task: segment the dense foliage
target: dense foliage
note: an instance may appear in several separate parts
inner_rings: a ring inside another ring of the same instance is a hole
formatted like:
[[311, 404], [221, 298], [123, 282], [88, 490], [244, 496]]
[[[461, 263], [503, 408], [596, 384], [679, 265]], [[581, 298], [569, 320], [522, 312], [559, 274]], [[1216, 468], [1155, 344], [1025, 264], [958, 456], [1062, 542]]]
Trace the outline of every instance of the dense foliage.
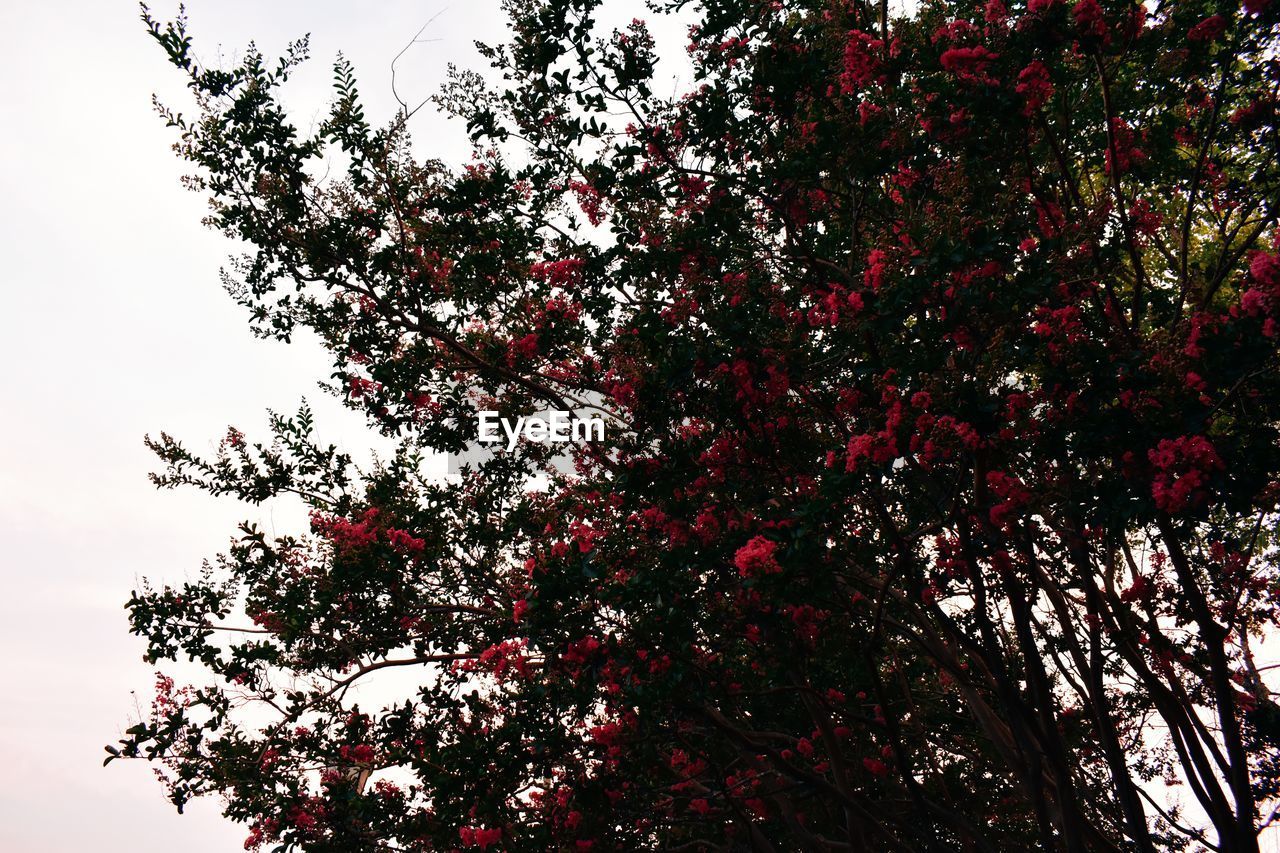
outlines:
[[[195, 658], [209, 683], [181, 688], [162, 675], [153, 710], [111, 754], [155, 760], [175, 802], [221, 793], [228, 816], [251, 826], [246, 848], [298, 850], [1253, 850], [1280, 791], [1280, 710], [1263, 680], [1280, 585], [1274, 536], [1280, 490], [1280, 256], [1277, 104], [1280, 4], [1265, 0], [928, 1], [903, 18], [864, 0], [656, 2], [646, 15], [690, 14], [691, 88], [668, 98], [658, 91], [657, 50], [644, 21], [610, 33], [596, 23], [598, 0], [509, 1], [512, 42], [484, 48], [491, 72], [456, 71], [433, 105], [466, 121], [476, 152], [463, 170], [414, 156], [408, 107], [384, 126], [365, 118], [350, 66], [337, 62], [333, 110], [308, 133], [289, 122], [280, 90], [308, 50], [300, 41], [278, 62], [253, 51], [231, 69], [199, 65], [183, 22], [144, 20], [196, 97], [194, 118], [163, 109], [218, 228], [251, 247], [227, 278], [260, 334], [284, 339], [312, 329], [333, 354], [332, 388], [402, 449], [368, 473], [316, 437], [310, 412], [275, 418], [260, 444], [232, 429], [209, 459], [162, 435], [160, 486], [192, 485], [257, 503], [295, 494], [312, 508], [310, 530], [274, 539], [250, 525], [198, 582], [138, 590], [127, 606], [151, 662]], [[526, 444], [450, 479], [422, 475], [425, 449], [456, 451], [475, 438], [479, 408], [513, 414], [596, 405], [611, 418], [607, 443], [575, 445], [573, 474], [556, 470], [544, 445]]]

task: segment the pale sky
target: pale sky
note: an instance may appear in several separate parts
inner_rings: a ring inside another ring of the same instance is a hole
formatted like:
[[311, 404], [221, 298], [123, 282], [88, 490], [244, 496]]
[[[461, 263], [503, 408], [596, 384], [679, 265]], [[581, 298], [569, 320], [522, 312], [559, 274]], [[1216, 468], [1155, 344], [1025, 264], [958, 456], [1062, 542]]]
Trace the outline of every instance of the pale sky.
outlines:
[[[358, 420], [314, 388], [329, 364], [315, 345], [285, 345], [252, 339], [242, 312], [221, 289], [217, 272], [234, 246], [200, 225], [204, 201], [178, 186], [183, 167], [169, 149], [174, 136], [150, 110], [153, 91], [189, 112], [179, 77], [144, 31], [135, 4], [118, 0], [20, 4], [0, 3], [0, 259], [0, 351], [6, 368], [0, 412], [0, 565], [6, 594], [0, 599], [0, 849], [8, 853], [83, 851], [155, 853], [241, 850], [246, 830], [223, 820], [215, 801], [198, 802], [179, 818], [142, 761], [101, 766], [104, 746], [129, 724], [135, 689], [143, 706], [150, 700], [153, 670], [141, 661], [142, 641], [128, 634], [124, 604], [138, 576], [178, 582], [224, 548], [240, 518], [280, 523], [281, 517], [192, 491], [157, 492], [145, 478], [155, 465], [141, 438], [164, 429], [203, 451], [231, 424], [261, 435], [266, 409], [291, 410], [305, 393], [316, 407], [320, 429], [358, 453], [369, 446]], [[291, 38], [310, 31], [314, 58], [289, 95], [304, 121], [319, 113], [329, 97], [330, 63], [340, 49], [355, 63], [371, 117], [390, 115], [389, 60], [431, 16], [441, 13], [399, 67], [401, 95], [424, 97], [437, 90], [448, 61], [476, 65], [472, 40], [500, 36], [498, 4], [489, 0], [361, 3], [189, 0], [190, 26], [202, 61], [233, 55], [251, 39], [272, 55]], [[421, 148], [456, 159], [465, 154], [464, 138], [424, 111], [415, 121]], [[177, 3], [154, 2], [157, 16], [173, 15]]]

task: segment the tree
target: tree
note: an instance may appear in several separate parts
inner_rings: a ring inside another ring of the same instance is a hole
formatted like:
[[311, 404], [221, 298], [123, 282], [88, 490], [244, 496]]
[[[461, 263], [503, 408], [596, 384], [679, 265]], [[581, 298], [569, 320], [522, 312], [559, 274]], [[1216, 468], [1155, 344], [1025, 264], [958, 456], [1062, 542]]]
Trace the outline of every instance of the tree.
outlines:
[[[109, 755], [158, 762], [175, 803], [221, 793], [229, 817], [252, 825], [246, 847], [288, 850], [1182, 850], [1254, 851], [1280, 793], [1280, 713], [1255, 654], [1276, 623], [1280, 451], [1277, 4], [1262, 0], [952, 2], [937, 0], [892, 20], [885, 2], [710, 2], [688, 34], [694, 86], [671, 100], [654, 92], [655, 46], [643, 21], [609, 34], [595, 24], [598, 0], [507, 2], [513, 41], [482, 49], [501, 81], [458, 69], [434, 104], [467, 122], [475, 160], [461, 171], [412, 155], [407, 107], [381, 127], [365, 118], [350, 65], [337, 61], [333, 109], [310, 134], [287, 120], [280, 91], [308, 50], [303, 40], [273, 63], [254, 50], [230, 70], [199, 65], [183, 21], [143, 20], [195, 94], [195, 118], [161, 108], [213, 205], [212, 224], [252, 248], [228, 280], [259, 334], [288, 341], [298, 327], [315, 331], [333, 355], [332, 388], [401, 448], [368, 475], [316, 436], [310, 411], [271, 419], [271, 439], [255, 444], [233, 429], [207, 460], [166, 435], [149, 442], [167, 466], [155, 479], [260, 503], [292, 493], [312, 506], [310, 531], [273, 539], [251, 525], [197, 583], [135, 591], [127, 607], [152, 663], [190, 655], [209, 671], [208, 685], [179, 688], [162, 675], [154, 708]], [[555, 469], [548, 446], [528, 443], [444, 481], [422, 476], [424, 449], [459, 450], [476, 437], [478, 409], [514, 414], [595, 405], [611, 418], [607, 442], [574, 445], [572, 474]], [[402, 672], [374, 708], [351, 701], [352, 687]], [[652, 14], [692, 12], [674, 0]]]

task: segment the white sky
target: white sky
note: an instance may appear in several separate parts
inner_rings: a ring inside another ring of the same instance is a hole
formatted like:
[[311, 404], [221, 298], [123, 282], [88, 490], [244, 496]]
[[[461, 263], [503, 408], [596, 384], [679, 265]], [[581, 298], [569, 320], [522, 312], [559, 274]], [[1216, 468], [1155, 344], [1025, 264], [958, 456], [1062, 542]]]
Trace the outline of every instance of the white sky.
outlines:
[[[164, 429], [205, 450], [231, 423], [260, 436], [267, 408], [290, 411], [305, 393], [315, 405], [321, 430], [361, 455], [368, 443], [357, 419], [313, 387], [329, 366], [319, 347], [261, 342], [250, 337], [243, 313], [221, 289], [216, 273], [234, 246], [199, 224], [205, 203], [177, 184], [184, 167], [169, 150], [173, 137], [150, 109], [152, 91], [189, 112], [179, 77], [144, 31], [132, 2], [80, 0], [56, 4], [0, 2], [0, 259], [0, 390], [0, 566], [5, 590], [0, 605], [0, 851], [202, 852], [240, 850], [246, 830], [222, 820], [217, 802], [195, 803], [179, 818], [142, 762], [117, 763], [102, 769], [103, 745], [119, 737], [133, 710], [132, 690], [149, 703], [153, 670], [140, 661], [144, 643], [128, 634], [124, 603], [138, 576], [178, 582], [225, 546], [239, 519], [258, 516], [253, 509], [191, 491], [157, 492], [145, 477], [156, 466], [141, 437]], [[497, 2], [271, 2], [189, 0], [188, 7], [198, 55], [207, 62], [234, 53], [253, 38], [270, 56], [292, 38], [310, 31], [314, 57], [289, 97], [307, 121], [327, 103], [332, 57], [342, 49], [357, 68], [371, 118], [390, 115], [389, 60], [430, 17], [442, 13], [400, 65], [400, 94], [423, 98], [437, 89], [448, 61], [475, 65], [474, 38], [497, 38]], [[445, 136], [426, 110], [415, 127], [423, 148], [459, 159], [466, 151], [460, 130]], [[154, 2], [157, 16], [172, 15], [177, 3]]]

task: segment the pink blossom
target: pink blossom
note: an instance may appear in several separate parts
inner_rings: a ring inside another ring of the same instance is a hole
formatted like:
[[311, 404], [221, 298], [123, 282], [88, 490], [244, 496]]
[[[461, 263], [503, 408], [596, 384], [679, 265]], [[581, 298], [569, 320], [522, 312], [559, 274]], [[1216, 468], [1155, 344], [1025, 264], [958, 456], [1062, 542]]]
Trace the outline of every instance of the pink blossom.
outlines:
[[1211, 43], [1217, 40], [1227, 28], [1227, 21], [1221, 14], [1215, 14], [1202, 20], [1188, 30], [1187, 37], [1189, 41]]
[[940, 56], [940, 63], [944, 69], [964, 80], [981, 83], [995, 83], [994, 79], [987, 74], [988, 65], [1000, 56], [980, 45], [973, 47], [958, 47], [947, 50]]
[[873, 81], [881, 63], [875, 53], [883, 49], [883, 41], [875, 38], [867, 33], [856, 29], [850, 31], [843, 58], [843, 70], [839, 79], [841, 93], [847, 95], [853, 94], [865, 87]]
[[1108, 36], [1107, 25], [1104, 18], [1103, 12], [1096, 0], [1078, 0], [1072, 11], [1073, 17], [1082, 34], [1106, 40]]
[[885, 777], [889, 772], [889, 766], [878, 758], [868, 757], [862, 760], [863, 766], [873, 775], [879, 777]]
[[1155, 470], [1152, 485], [1152, 496], [1158, 508], [1167, 513], [1178, 513], [1201, 504], [1207, 497], [1206, 489], [1211, 475], [1225, 466], [1212, 445], [1204, 436], [1194, 435], [1162, 440], [1157, 447], [1148, 452], [1148, 458]]
[[460, 839], [464, 847], [478, 847], [483, 850], [500, 842], [502, 837], [502, 830], [498, 828], [461, 827], [459, 831]]
[[1024, 114], [1030, 116], [1048, 101], [1055, 91], [1050, 81], [1047, 67], [1039, 60], [1035, 60], [1028, 65], [1019, 73], [1018, 82], [1015, 91], [1025, 99]]
[[734, 563], [741, 577], [747, 578], [767, 574], [776, 574], [782, 570], [775, 558], [777, 543], [757, 534], [735, 553]]

